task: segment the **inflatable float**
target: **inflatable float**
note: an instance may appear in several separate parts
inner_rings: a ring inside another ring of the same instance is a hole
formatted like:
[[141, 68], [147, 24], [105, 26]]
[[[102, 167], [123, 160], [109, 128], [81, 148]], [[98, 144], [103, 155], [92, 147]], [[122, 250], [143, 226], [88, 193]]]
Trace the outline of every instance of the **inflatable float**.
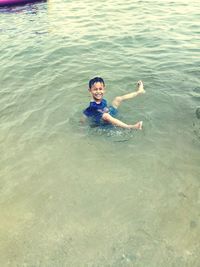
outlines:
[[27, 4], [31, 4], [35, 2], [43, 2], [46, 0], [0, 0], [0, 7], [10, 6], [21, 5]]

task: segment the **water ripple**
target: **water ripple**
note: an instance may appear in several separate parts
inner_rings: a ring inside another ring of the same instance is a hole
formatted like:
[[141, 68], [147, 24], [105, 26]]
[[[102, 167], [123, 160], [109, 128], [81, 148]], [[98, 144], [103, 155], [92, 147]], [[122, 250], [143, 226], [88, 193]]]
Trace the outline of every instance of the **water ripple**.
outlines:
[[[0, 182], [1, 227], [3, 236], [0, 248], [2, 254], [0, 266], [21, 266], [88, 266], [120, 266], [124, 265], [153, 266], [198, 266], [194, 261], [199, 258], [197, 248], [199, 233], [198, 221], [199, 159], [199, 65], [200, 44], [199, 33], [199, 1], [195, 0], [190, 3], [186, 0], [165, 1], [133, 0], [121, 1], [59, 0], [0, 11], [1, 54], [0, 85], [0, 139], [1, 143]], [[81, 126], [78, 121], [91, 98], [88, 92], [88, 80], [95, 75], [101, 75], [106, 81], [106, 97], [110, 104], [114, 97], [135, 90], [137, 80], [143, 79], [147, 94], [124, 103], [120, 108], [120, 118], [127, 122], [144, 121], [144, 130], [140, 132], [117, 129], [109, 129], [91, 128], [87, 125]]]

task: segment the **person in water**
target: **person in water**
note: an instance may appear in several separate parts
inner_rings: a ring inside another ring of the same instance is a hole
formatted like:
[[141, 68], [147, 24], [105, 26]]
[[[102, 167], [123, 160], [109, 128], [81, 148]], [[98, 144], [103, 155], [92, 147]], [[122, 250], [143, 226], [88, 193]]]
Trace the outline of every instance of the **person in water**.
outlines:
[[84, 117], [89, 119], [92, 123], [93, 125], [98, 126], [106, 124], [109, 124], [123, 128], [130, 129], [137, 129], [141, 130], [142, 128], [142, 121], [140, 121], [134, 124], [127, 124], [116, 118], [114, 117], [117, 115], [118, 109], [122, 101], [126, 100], [131, 99], [137, 96], [145, 93], [143, 83], [141, 80], [137, 82], [137, 90], [134, 92], [129, 93], [124, 95], [115, 97], [113, 101], [111, 106], [107, 106], [107, 101], [103, 98], [105, 93], [105, 84], [104, 80], [100, 77], [95, 77], [89, 81], [89, 89], [88, 89], [92, 97], [92, 99], [88, 107], [83, 111]]

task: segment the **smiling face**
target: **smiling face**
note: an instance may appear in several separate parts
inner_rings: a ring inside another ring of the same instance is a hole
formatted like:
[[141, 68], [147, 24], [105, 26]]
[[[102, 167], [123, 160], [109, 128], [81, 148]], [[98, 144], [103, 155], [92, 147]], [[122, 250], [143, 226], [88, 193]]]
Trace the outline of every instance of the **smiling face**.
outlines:
[[102, 101], [105, 91], [105, 87], [103, 83], [97, 82], [98, 83], [94, 83], [90, 89], [89, 90], [89, 91], [91, 94], [95, 102], [100, 103]]

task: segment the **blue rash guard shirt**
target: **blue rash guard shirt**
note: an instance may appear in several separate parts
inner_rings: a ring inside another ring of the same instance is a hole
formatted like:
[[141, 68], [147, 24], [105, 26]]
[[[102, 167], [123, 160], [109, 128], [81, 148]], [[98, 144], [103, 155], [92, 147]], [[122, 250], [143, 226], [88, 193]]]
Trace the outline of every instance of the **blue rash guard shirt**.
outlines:
[[106, 122], [103, 122], [102, 119], [103, 113], [108, 113], [112, 116], [116, 115], [118, 110], [111, 106], [109, 108], [107, 105], [107, 101], [104, 99], [103, 98], [100, 104], [99, 102], [99, 104], [94, 101], [91, 101], [89, 107], [87, 108], [83, 111], [84, 115], [86, 115], [90, 120], [91, 118], [92, 123], [99, 125]]

